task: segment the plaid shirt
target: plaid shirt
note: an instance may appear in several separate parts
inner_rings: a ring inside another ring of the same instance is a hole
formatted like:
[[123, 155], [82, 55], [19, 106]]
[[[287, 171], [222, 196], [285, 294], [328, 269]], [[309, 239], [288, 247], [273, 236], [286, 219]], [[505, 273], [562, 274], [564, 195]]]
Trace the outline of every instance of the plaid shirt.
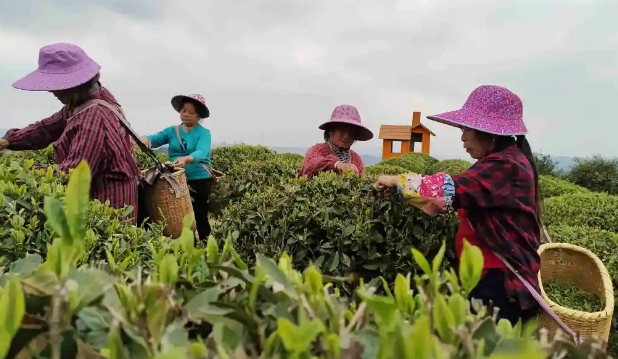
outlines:
[[[119, 208], [131, 204], [134, 208], [133, 221], [137, 210], [137, 191], [139, 171], [135, 161], [133, 143], [129, 134], [111, 111], [101, 106], [95, 106], [81, 112], [68, 121], [73, 111], [65, 106], [60, 111], [46, 119], [34, 123], [22, 129], [11, 129], [3, 136], [10, 142], [9, 150], [34, 150], [43, 149], [53, 142], [57, 161], [62, 171], [66, 171], [76, 167], [83, 159], [89, 164], [92, 176], [91, 197], [103, 202], [110, 201], [111, 207]], [[119, 107], [120, 106], [110, 92], [103, 87], [97, 87], [91, 94], [91, 98], [105, 100]]]
[[[463, 174], [452, 177], [455, 187], [453, 207], [465, 209], [478, 241], [503, 257], [539, 292], [538, 273], [540, 267], [540, 258], [537, 252], [540, 245], [540, 230], [537, 220], [537, 206], [535, 196], [535, 187], [532, 167], [525, 156], [515, 144], [504, 150], [487, 156], [479, 161]], [[508, 294], [517, 299], [523, 310], [533, 307], [538, 303], [512, 272], [506, 271], [505, 286]]]

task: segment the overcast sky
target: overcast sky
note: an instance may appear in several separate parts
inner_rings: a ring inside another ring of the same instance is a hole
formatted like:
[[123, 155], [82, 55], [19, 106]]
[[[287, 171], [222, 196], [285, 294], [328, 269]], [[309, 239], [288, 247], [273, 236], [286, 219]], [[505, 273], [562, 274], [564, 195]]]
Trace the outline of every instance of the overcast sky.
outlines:
[[373, 141], [354, 145], [359, 152], [380, 154], [379, 124], [410, 124], [412, 111], [422, 111], [423, 122], [437, 134], [432, 143], [432, 154], [441, 158], [466, 157], [459, 140], [459, 131], [424, 119], [427, 115], [459, 108], [476, 85], [495, 84], [506, 86], [521, 97], [533, 149], [555, 155], [586, 156], [597, 153], [614, 157], [618, 152], [618, 119], [615, 108], [618, 99], [618, 1], [593, 0], [508, 0], [464, 1], [442, 0], [163, 0], [0, 0], [0, 128], [22, 127], [58, 110], [60, 105], [51, 94], [23, 92], [12, 88], [12, 82], [36, 68], [39, 48], [49, 43], [68, 42], [77, 44], [102, 65], [101, 81], [119, 100], [137, 131], [148, 135], [178, 121], [169, 102], [174, 94], [198, 92], [205, 96], [212, 115], [203, 124], [212, 130], [213, 142], [264, 144], [272, 146], [307, 147], [321, 140], [318, 124], [327, 120], [336, 104], [353, 104], [359, 109], [363, 122], [376, 134]]

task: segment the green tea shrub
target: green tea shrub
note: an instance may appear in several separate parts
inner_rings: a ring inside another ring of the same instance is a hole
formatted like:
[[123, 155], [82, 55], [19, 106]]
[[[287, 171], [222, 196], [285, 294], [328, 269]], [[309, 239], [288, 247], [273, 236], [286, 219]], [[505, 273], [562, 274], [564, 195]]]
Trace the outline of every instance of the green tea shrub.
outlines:
[[380, 163], [372, 166], [366, 167], [366, 172], [368, 175], [376, 177], [382, 175], [395, 175], [402, 174], [408, 172], [405, 168], [395, 165], [391, 165], [384, 163]]
[[241, 256], [251, 262], [255, 252], [277, 258], [284, 252], [288, 252], [300, 267], [312, 262], [325, 273], [343, 275], [354, 272], [370, 278], [381, 274], [390, 279], [398, 270], [409, 270], [413, 266], [409, 251], [413, 245], [425, 254], [435, 252], [442, 241], [453, 239], [458, 222], [453, 214], [431, 217], [424, 215], [414, 207], [404, 203], [398, 198], [383, 198], [373, 192], [372, 181], [353, 175], [339, 175], [331, 173], [322, 173], [308, 182], [303, 178], [293, 180], [249, 194], [242, 202], [227, 208], [214, 232], [219, 237], [232, 233]]
[[459, 159], [452, 159], [448, 160], [445, 160], [435, 163], [428, 168], [428, 174], [435, 174], [441, 172], [446, 173], [450, 175], [457, 175], [462, 173], [466, 171], [470, 168], [472, 164], [467, 161]]
[[239, 145], [225, 146], [216, 147], [212, 150], [211, 159], [213, 167], [214, 168], [227, 174], [233, 167], [240, 166], [246, 162], [258, 162], [264, 159], [272, 157], [276, 153], [264, 146], [257, 146], [242, 144]]
[[618, 196], [614, 196], [602, 193], [577, 193], [550, 198], [544, 201], [543, 218], [546, 224], [551, 225], [564, 224], [588, 226], [606, 230], [614, 232], [618, 232]]
[[[155, 161], [148, 155], [141, 150], [138, 146], [135, 146], [135, 154], [138, 167], [140, 170], [144, 170], [152, 168], [156, 165]], [[169, 161], [169, 155], [166, 153], [154, 152], [159, 161], [162, 163]]]
[[576, 163], [571, 169], [568, 174], [568, 179], [574, 183], [581, 186], [597, 192], [605, 192], [611, 194], [618, 194], [618, 159], [609, 159], [596, 155], [589, 158], [580, 158], [576, 159]]
[[413, 172], [423, 174], [427, 174], [430, 166], [438, 162], [438, 160], [428, 155], [421, 153], [408, 153], [410, 154], [405, 154], [398, 157], [388, 159], [379, 163], [383, 164], [399, 166], [405, 168], [407, 172]]
[[[290, 359], [309, 358], [324, 359], [345, 358], [408, 359], [425, 358], [460, 359], [525, 357], [532, 359], [567, 357], [604, 358], [599, 343], [588, 341], [578, 347], [562, 339], [550, 342], [536, 334], [534, 324], [512, 326], [507, 320], [495, 321], [489, 311], [477, 300], [468, 301], [470, 292], [480, 280], [483, 264], [481, 250], [466, 243], [462, 255], [462, 271], [440, 271], [445, 248], [443, 244], [431, 264], [416, 248], [411, 250], [415, 262], [424, 272], [424, 276], [396, 274], [392, 292], [382, 280], [360, 285], [355, 291], [356, 300], [343, 295], [332, 284], [351, 280], [324, 275], [313, 265], [300, 272], [284, 252], [278, 262], [259, 254], [255, 254], [255, 267], [252, 271], [236, 252], [230, 236], [221, 246], [211, 236], [205, 249], [196, 248], [187, 216], [182, 235], [170, 245], [158, 248], [150, 246], [151, 256], [135, 270], [122, 269], [112, 254], [107, 253], [107, 265], [82, 265], [82, 258], [87, 256], [86, 227], [90, 173], [86, 164], [82, 162], [71, 175], [64, 203], [52, 197], [45, 197], [45, 216], [55, 235], [46, 255], [32, 254], [11, 263], [0, 257], [0, 357], [15, 358], [171, 358]], [[375, 295], [378, 288], [384, 289], [385, 295]]]
[[539, 185], [541, 192], [543, 198], [549, 198], [569, 194], [585, 193], [589, 193], [590, 191], [583, 187], [577, 185], [569, 181], [551, 176], [543, 175], [539, 175]]
[[[11, 261], [22, 257], [27, 253], [35, 253], [44, 254], [54, 235], [53, 229], [45, 219], [43, 207], [45, 197], [51, 197], [65, 202], [67, 175], [54, 171], [54, 167], [50, 167], [46, 170], [35, 169], [33, 159], [23, 161], [12, 161], [8, 166], [0, 163], [0, 254]], [[135, 255], [137, 247], [142, 249], [141, 255], [147, 256], [149, 251], [145, 241], [155, 244], [166, 239], [162, 238], [163, 224], [154, 224], [147, 229], [131, 225], [127, 220], [133, 208], [114, 209], [98, 201], [92, 201], [89, 206], [87, 221], [87, 235], [85, 239], [90, 257], [84, 259], [85, 261], [98, 260], [105, 256], [105, 248], [111, 251], [120, 262], [126, 260], [125, 254]], [[127, 259], [126, 265], [136, 264], [138, 257]], [[110, 241], [102, 241], [103, 237]]]
[[277, 156], [283, 159], [291, 160], [296, 162], [300, 164], [299, 168], [302, 164], [304, 160], [304, 156], [299, 154], [293, 153], [277, 153]]

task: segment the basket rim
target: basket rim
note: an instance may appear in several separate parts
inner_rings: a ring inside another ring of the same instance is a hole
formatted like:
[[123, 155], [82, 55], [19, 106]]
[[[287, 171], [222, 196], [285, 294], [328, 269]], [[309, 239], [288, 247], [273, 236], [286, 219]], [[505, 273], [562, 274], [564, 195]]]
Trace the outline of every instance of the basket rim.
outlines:
[[[174, 172], [172, 172], [172, 174], [183, 173], [185, 172], [185, 169], [181, 167], [176, 167], [174, 168]], [[149, 171], [151, 169], [145, 169], [141, 170], [142, 175], [143, 174]]]
[[545, 243], [540, 246], [537, 252], [540, 255], [547, 250], [558, 249], [564, 249], [582, 253], [590, 258], [598, 269], [600, 273], [603, 285], [603, 289], [605, 293], [605, 305], [603, 310], [595, 312], [586, 312], [577, 310], [563, 306], [551, 300], [546, 293], [542, 284], [541, 272], [539, 269], [538, 276], [539, 286], [543, 299], [547, 301], [551, 308], [557, 313], [567, 316], [599, 321], [613, 318], [614, 302], [613, 286], [609, 272], [598, 256], [586, 248], [568, 243]]

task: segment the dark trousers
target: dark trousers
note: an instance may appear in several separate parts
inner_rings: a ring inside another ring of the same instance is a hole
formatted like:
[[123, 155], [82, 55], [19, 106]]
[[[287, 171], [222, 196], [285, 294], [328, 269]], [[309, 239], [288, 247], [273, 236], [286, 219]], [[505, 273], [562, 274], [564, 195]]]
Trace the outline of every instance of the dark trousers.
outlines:
[[209, 208], [209, 198], [211, 193], [213, 182], [212, 177], [207, 179], [192, 180], [187, 182], [190, 190], [198, 234], [201, 241], [206, 241], [210, 235], [211, 229], [208, 216]]
[[475, 288], [470, 292], [470, 297], [480, 300], [490, 309], [489, 315], [493, 314], [493, 307], [497, 307], [500, 309], [498, 313], [498, 319], [507, 319], [515, 326], [520, 319], [524, 323], [531, 319], [534, 319], [537, 315], [539, 310], [538, 306], [526, 310], [522, 310], [518, 302], [510, 300], [506, 292], [505, 283], [505, 271], [498, 269], [489, 269]]

